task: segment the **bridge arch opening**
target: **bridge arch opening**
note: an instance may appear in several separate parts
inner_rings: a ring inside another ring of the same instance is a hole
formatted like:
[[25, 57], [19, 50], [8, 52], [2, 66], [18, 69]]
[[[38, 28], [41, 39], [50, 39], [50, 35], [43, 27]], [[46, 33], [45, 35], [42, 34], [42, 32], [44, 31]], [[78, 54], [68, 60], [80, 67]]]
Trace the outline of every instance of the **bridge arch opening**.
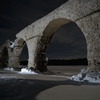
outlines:
[[7, 67], [8, 63], [9, 56], [8, 55], [8, 50], [6, 46], [5, 46], [2, 51], [1, 54], [2, 52], [0, 59], [0, 67]]
[[26, 67], [26, 66], [28, 63], [28, 49], [26, 43], [25, 43], [23, 47], [22, 54], [21, 52], [20, 59], [20, 64], [22, 67]]
[[27, 46], [25, 40], [21, 38], [17, 38], [15, 42], [15, 51], [14, 51], [16, 55], [19, 59], [19, 63], [20, 67], [26, 67], [22, 65], [26, 65], [27, 63], [28, 53]]
[[[66, 26], [67, 25], [71, 23], [74, 23], [74, 26], [75, 24], [78, 29], [78, 33], [80, 31], [82, 33], [79, 27], [73, 22], [69, 20], [62, 18], [57, 18], [59, 19], [55, 19], [50, 22], [45, 29], [43, 33], [43, 35], [41, 39], [42, 45], [42, 50], [41, 48], [42, 55], [40, 56], [44, 55], [42, 56], [46, 56], [46, 50], [50, 43], [52, 38], [57, 31], [61, 28]], [[87, 58], [87, 54], [86, 56], [87, 50], [86, 41], [83, 33], [82, 35], [81, 33], [82, 38], [84, 38], [83, 41], [84, 39], [85, 51], [86, 49], [85, 53], [85, 56], [83, 56]], [[65, 41], [67, 39], [65, 38], [69, 39], [67, 38], [69, 37], [64, 37]], [[72, 29], [70, 27], [70, 30], [75, 30], [74, 31], [76, 30], [72, 28]], [[46, 60], [44, 63], [46, 63], [43, 65], [47, 65], [46, 62], [47, 64]], [[39, 67], [43, 67], [44, 66], [38, 65]], [[75, 36], [75, 32], [74, 35], [72, 36], [78, 37], [76, 36]], [[68, 35], [66, 32], [66, 36]], [[62, 34], [63, 36], [63, 33], [59, 33]], [[76, 43], [74, 46], [77, 45]], [[79, 47], [81, 44], [80, 42], [80, 44]], [[79, 37], [78, 38], [79, 40]], [[78, 40], [77, 41], [78, 43]]]

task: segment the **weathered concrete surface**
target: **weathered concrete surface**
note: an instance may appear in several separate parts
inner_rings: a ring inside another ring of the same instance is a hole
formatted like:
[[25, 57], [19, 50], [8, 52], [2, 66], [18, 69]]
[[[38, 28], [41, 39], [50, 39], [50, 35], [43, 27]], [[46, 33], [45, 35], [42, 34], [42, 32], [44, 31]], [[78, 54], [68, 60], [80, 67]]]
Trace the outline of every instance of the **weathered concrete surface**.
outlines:
[[89, 71], [93, 70], [97, 71], [99, 70], [100, 72], [100, 12], [96, 12], [92, 14], [80, 20], [79, 20], [76, 22], [84, 34], [87, 42], [87, 51], [88, 53], [87, 52], [88, 66], [88, 70], [91, 70]]
[[3, 67], [8, 67], [19, 68], [20, 66], [20, 55], [22, 51], [24, 44], [25, 43], [23, 39], [19, 38], [18, 38], [13, 42], [12, 42], [9, 40], [7, 40], [4, 44], [0, 46], [0, 66]]
[[19, 68], [20, 66], [20, 57], [22, 50], [24, 46], [24, 42], [25, 43], [23, 39], [22, 38], [18, 38], [14, 41], [14, 45], [13, 48], [8, 48], [9, 56], [9, 60], [8, 67]]
[[[28, 49], [29, 54], [28, 65], [29, 68], [37, 69], [41, 71], [47, 71], [46, 62], [45, 63], [46, 56], [45, 52], [48, 45], [55, 31], [61, 26], [70, 22], [75, 22], [82, 31], [85, 37], [87, 44], [87, 49], [88, 55], [87, 53], [88, 63], [88, 70], [91, 71], [100, 71], [100, 0], [70, 0], [68, 1], [62, 5], [46, 16], [36, 21], [21, 31], [15, 36], [20, 39], [22, 39], [26, 42]], [[20, 54], [17, 54], [17, 51], [14, 49], [13, 59], [18, 59], [17, 56], [18, 58]], [[17, 67], [17, 63], [19, 63], [20, 62], [16, 62], [15, 66]], [[18, 48], [18, 47], [15, 46], [18, 51], [20, 51]], [[17, 42], [16, 43], [17, 45]], [[15, 55], [15, 58], [14, 57]]]

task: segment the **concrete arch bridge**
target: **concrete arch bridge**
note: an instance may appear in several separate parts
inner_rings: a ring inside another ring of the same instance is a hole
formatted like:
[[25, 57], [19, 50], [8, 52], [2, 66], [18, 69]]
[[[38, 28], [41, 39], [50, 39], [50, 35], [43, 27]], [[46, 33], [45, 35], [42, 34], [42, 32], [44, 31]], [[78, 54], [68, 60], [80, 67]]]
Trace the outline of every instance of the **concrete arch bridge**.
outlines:
[[88, 68], [87, 66], [88, 71], [100, 71], [100, 0], [68, 0], [67, 2], [47, 15], [28, 26], [17, 34], [16, 33], [16, 38], [14, 47], [12, 51], [8, 51], [11, 52], [9, 59], [8, 67], [9, 66], [16, 68], [18, 67], [20, 63], [19, 59], [24, 45], [24, 43], [26, 43], [28, 50], [29, 57], [28, 62], [28, 68], [31, 68], [39, 70], [42, 72], [45, 71], [47, 71], [46, 60], [46, 55], [45, 51], [49, 44], [54, 32], [60, 27], [65, 24], [72, 22], [75, 22], [81, 30], [83, 33], [85, 37], [87, 45], [87, 50]]

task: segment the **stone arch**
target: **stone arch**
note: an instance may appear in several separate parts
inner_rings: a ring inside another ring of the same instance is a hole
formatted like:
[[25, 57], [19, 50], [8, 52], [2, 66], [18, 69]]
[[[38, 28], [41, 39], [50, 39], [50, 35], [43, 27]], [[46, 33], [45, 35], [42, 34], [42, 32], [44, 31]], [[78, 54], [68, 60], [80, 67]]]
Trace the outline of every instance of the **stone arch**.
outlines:
[[49, 59], [63, 59], [61, 60], [67, 59], [71, 59], [86, 58], [87, 56], [87, 49], [86, 40], [83, 33], [80, 29], [75, 22], [71, 22], [69, 23], [68, 23], [64, 25], [63, 24], [60, 28], [59, 27], [53, 35], [49, 45], [47, 49], [46, 50], [46, 54]]
[[[65, 18], [58, 18], [56, 19], [52, 19], [54, 20], [50, 21], [46, 28], [44, 30], [42, 38], [41, 39], [42, 44], [43, 42], [42, 48], [42, 52], [44, 52], [43, 55], [44, 53], [46, 57], [46, 53], [45, 53], [48, 46], [53, 36], [57, 29], [58, 29], [62, 26], [71, 22], [75, 23], [80, 30], [81, 30], [79, 26], [77, 25], [78, 24], [73, 21], [69, 20]], [[86, 41], [85, 35], [84, 37], [84, 33], [83, 32], [83, 36]], [[86, 48], [87, 48], [87, 47], [86, 46]]]
[[[87, 45], [87, 49], [88, 67], [88, 71], [100, 71], [100, 17], [100, 1], [96, 0], [92, 0], [87, 2], [87, 0], [79, 0], [68, 0], [68, 2], [67, 2], [56, 9], [52, 12], [40, 19], [36, 21], [21, 31], [15, 36], [18, 37], [22, 37], [26, 42], [28, 47], [29, 57], [28, 67], [30, 68], [37, 69], [41, 71], [47, 71], [47, 68], [43, 66], [45, 66], [45, 61], [46, 57], [45, 56], [45, 52], [44, 52], [49, 43], [51, 38], [52, 38], [53, 32], [55, 32], [56, 29], [62, 25], [71, 21], [75, 22], [81, 30], [83, 33], [85, 37]], [[66, 22], [65, 20], [66, 18]], [[54, 26], [53, 24], [54, 22]], [[56, 24], [57, 23], [59, 24]], [[53, 30], [50, 30], [51, 29]], [[49, 34], [46, 34], [47, 33]]]
[[32, 38], [28, 40], [26, 40], [27, 46], [28, 46], [29, 54], [29, 58], [28, 67], [31, 68], [38, 70], [42, 71], [41, 72], [49, 70], [47, 68], [46, 52], [45, 54], [46, 51], [46, 47], [47, 48], [52, 37], [56, 30], [62, 26], [63, 25], [74, 21], [68, 20], [65, 18], [57, 18], [52, 20], [47, 24], [47, 25], [43, 32], [43, 35], [41, 36], [39, 36]]
[[43, 37], [49, 37], [60, 27], [65, 24], [72, 22], [73, 21], [68, 20], [64, 18], [58, 18], [56, 19], [52, 19], [54, 20], [50, 21], [46, 28], [45, 28], [43, 33]]

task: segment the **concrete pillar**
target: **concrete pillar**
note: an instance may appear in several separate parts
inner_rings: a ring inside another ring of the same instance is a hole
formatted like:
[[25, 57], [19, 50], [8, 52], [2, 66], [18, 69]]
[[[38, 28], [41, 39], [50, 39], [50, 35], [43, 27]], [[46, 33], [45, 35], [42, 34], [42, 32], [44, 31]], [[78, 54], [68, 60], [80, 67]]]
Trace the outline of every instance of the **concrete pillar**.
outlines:
[[90, 71], [100, 71], [100, 17], [99, 19], [100, 15], [100, 12], [98, 12], [93, 14], [92, 14], [84, 18], [79, 20], [79, 21], [76, 22], [82, 31], [85, 36], [87, 44], [87, 53], [88, 65], [88, 69], [87, 67], [88, 71], [92, 72]]
[[14, 43], [14, 45], [11, 49], [10, 45], [8, 48], [9, 59], [8, 63], [8, 67], [19, 68], [20, 66], [20, 56], [23, 49], [24, 44], [24, 40], [20, 39], [16, 39]]
[[41, 41], [41, 37], [36, 37], [31, 39], [30, 39], [26, 41], [28, 49], [29, 56], [28, 63], [28, 68], [30, 69], [39, 70], [41, 72], [47, 71], [47, 67], [45, 63], [46, 62], [45, 59], [46, 61], [45, 51], [43, 51], [43, 46], [44, 46], [42, 42]]

